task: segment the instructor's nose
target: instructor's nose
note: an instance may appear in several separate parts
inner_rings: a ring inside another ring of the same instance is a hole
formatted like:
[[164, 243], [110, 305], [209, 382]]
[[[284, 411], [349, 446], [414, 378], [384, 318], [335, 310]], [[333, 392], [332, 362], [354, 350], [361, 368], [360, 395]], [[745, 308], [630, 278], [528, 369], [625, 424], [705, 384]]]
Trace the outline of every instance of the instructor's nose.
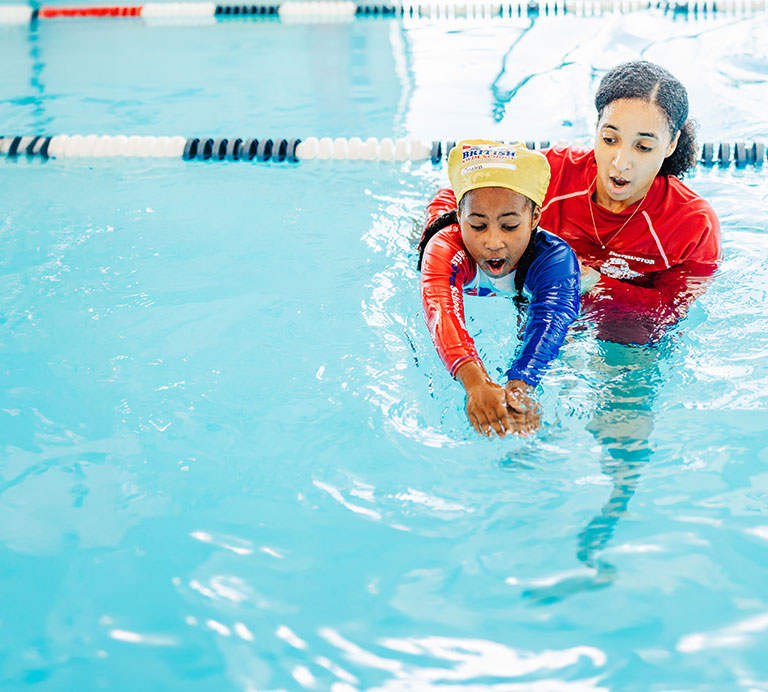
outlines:
[[627, 171], [631, 166], [631, 153], [624, 147], [619, 147], [616, 152], [613, 160], [613, 164], [616, 170], [620, 172]]

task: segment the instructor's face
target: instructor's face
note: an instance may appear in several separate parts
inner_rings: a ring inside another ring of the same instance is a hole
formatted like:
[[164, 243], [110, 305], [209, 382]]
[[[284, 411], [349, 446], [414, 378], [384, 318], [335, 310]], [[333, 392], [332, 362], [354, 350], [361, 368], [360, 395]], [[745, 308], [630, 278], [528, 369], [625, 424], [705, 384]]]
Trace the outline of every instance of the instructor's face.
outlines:
[[643, 198], [659, 171], [665, 158], [673, 153], [679, 136], [671, 137], [668, 123], [663, 111], [655, 104], [637, 98], [616, 100], [606, 106], [598, 123], [594, 149], [597, 164], [596, 201], [603, 206], [614, 211], [620, 211]]
[[516, 266], [530, 239], [532, 230], [539, 223], [540, 211], [537, 206], [533, 211], [526, 197], [512, 190], [499, 187], [473, 189], [464, 195], [459, 219], [463, 243], [472, 257], [484, 273], [493, 278], [499, 278], [510, 274]]

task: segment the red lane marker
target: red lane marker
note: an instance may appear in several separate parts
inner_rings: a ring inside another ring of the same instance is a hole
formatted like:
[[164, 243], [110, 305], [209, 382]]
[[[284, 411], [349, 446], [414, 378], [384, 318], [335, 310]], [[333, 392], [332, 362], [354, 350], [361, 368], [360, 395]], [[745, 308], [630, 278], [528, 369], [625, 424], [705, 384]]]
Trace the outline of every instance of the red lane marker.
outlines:
[[107, 7], [87, 7], [77, 8], [55, 7], [41, 7], [39, 11], [38, 17], [43, 18], [70, 17], [93, 17], [116, 16], [139, 16], [143, 6], [109, 6]]

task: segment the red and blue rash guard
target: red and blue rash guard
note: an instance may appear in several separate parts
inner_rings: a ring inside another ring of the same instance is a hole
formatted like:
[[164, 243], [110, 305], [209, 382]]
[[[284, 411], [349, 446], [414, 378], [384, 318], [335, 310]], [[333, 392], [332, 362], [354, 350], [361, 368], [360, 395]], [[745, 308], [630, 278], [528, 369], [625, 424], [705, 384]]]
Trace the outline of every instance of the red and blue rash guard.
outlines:
[[719, 221], [710, 205], [673, 176], [656, 176], [644, 200], [619, 213], [608, 211], [591, 200], [598, 168], [592, 150], [563, 147], [555, 147], [544, 151], [551, 166], [551, 179], [543, 207], [541, 224], [568, 242], [582, 262], [600, 272], [600, 279], [584, 298], [584, 308], [598, 324], [600, 337], [624, 343], [646, 343], [655, 339], [668, 327], [685, 315], [690, 304], [703, 293], [722, 256]]
[[[485, 295], [514, 295], [514, 273], [499, 280], [491, 280], [476, 264], [463, 244], [459, 225], [451, 225], [439, 231], [429, 242], [424, 251], [421, 275], [421, 293], [426, 322], [440, 358], [454, 377], [459, 366], [470, 360], [482, 361], [467, 330], [464, 319], [463, 294]], [[569, 327], [579, 311], [579, 267], [575, 256], [569, 245], [549, 232], [539, 230], [536, 236], [534, 257], [528, 269], [524, 283], [524, 292], [530, 301], [521, 346], [506, 376], [510, 379], [522, 380], [533, 386], [537, 385], [549, 363], [558, 353]], [[427, 226], [444, 213], [456, 208], [456, 199], [451, 189], [439, 191], [428, 207]]]

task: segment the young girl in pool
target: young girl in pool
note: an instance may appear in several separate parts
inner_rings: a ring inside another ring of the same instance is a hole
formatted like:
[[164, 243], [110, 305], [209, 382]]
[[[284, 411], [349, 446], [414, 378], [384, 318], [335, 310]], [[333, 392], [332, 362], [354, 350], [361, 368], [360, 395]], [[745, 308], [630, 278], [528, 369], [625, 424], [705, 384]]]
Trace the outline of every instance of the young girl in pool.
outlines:
[[[466, 389], [466, 414], [473, 427], [481, 434], [503, 436], [508, 433], [529, 433], [539, 426], [538, 408], [530, 395], [551, 360], [556, 356], [579, 309], [579, 265], [568, 243], [538, 228], [542, 205], [550, 177], [550, 167], [545, 157], [518, 144], [508, 145], [486, 140], [468, 140], [459, 143], [449, 154], [448, 171], [452, 189], [439, 192], [429, 205], [427, 223], [419, 245], [422, 301], [429, 332], [439, 354], [449, 371]], [[506, 376], [508, 380], [503, 388], [490, 379], [465, 326], [462, 293], [481, 296], [497, 295], [530, 299], [521, 346]]]

